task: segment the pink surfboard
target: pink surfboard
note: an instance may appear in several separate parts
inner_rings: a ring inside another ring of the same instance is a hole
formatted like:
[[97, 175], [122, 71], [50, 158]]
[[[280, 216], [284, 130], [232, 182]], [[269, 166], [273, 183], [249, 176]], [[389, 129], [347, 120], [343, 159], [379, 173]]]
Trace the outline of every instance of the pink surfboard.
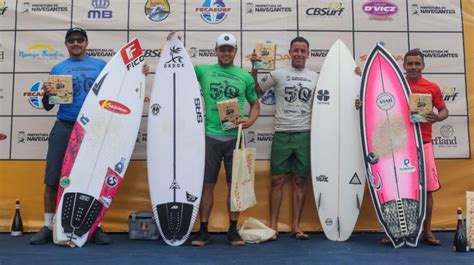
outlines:
[[426, 188], [425, 183], [425, 171], [423, 145], [419, 125], [411, 122], [408, 99], [410, 89], [393, 56], [378, 43], [370, 54], [363, 73], [360, 94], [363, 105], [360, 113], [362, 145], [365, 159], [369, 188], [379, 220], [396, 249], [406, 244], [413, 247], [417, 246], [425, 215]]

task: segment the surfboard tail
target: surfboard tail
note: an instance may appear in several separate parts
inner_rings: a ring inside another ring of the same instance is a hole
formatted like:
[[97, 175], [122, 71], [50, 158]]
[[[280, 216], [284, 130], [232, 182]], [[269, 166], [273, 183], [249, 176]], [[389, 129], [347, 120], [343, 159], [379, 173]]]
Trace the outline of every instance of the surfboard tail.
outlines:
[[63, 228], [65, 233], [69, 233], [73, 236], [81, 237], [88, 232], [101, 212], [103, 205], [96, 199], [94, 197], [87, 194], [76, 192], [78, 193], [68, 193], [64, 194], [64, 199], [61, 218], [61, 224]]
[[194, 205], [189, 203], [175, 202], [168, 202], [156, 206], [156, 209], [158, 217], [158, 222], [162, 236], [172, 242], [184, 240], [187, 238], [189, 229], [192, 224]]
[[405, 241], [407, 245], [416, 246], [421, 229], [419, 218], [419, 207], [421, 206], [419, 201], [411, 199], [401, 198], [403, 199], [392, 200], [385, 203], [381, 207], [385, 227], [387, 234], [392, 240], [395, 247], [400, 244], [403, 245]]

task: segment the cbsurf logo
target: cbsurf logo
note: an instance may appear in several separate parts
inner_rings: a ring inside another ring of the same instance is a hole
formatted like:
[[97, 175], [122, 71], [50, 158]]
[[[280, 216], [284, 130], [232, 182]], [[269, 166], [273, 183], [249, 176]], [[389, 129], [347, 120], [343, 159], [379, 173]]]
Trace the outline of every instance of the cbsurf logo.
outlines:
[[125, 65], [126, 65], [127, 69], [128, 70], [129, 70], [140, 64], [144, 59], [143, 52], [139, 42], [138, 39], [136, 39], [130, 43], [120, 50], [121, 56]]
[[372, 1], [365, 3], [362, 7], [363, 12], [369, 15], [369, 19], [372, 20], [392, 20], [391, 16], [395, 15], [398, 11], [398, 6], [395, 4], [388, 1]]
[[118, 102], [110, 100], [102, 100], [98, 102], [101, 107], [102, 108], [117, 114], [126, 115], [131, 113], [131, 110], [126, 106]]
[[306, 15], [311, 16], [332, 17], [339, 17], [343, 14], [344, 8], [342, 2], [330, 2], [327, 7], [322, 7], [324, 8], [318, 7], [312, 7], [307, 9], [306, 11]]
[[169, 0], [148, 0], [146, 1], [144, 10], [146, 17], [151, 21], [155, 22], [159, 22], [164, 20], [169, 16], [170, 12], [170, 5], [168, 1]]
[[27, 97], [28, 101], [33, 108], [38, 109], [43, 109], [42, 99], [44, 95], [44, 91], [42, 89], [43, 82], [41, 81], [34, 84], [33, 84], [29, 91], [23, 93], [23, 96]]
[[388, 110], [392, 108], [395, 104], [395, 99], [392, 94], [386, 92], [382, 92], [384, 93], [379, 94], [376, 101], [378, 107], [383, 110]]
[[459, 91], [458, 93], [456, 87], [445, 87], [443, 88], [442, 89], [442, 95], [445, 102], [456, 102], [459, 95]]
[[202, 6], [200, 7], [195, 8], [195, 12], [200, 13], [201, 18], [207, 23], [212, 24], [218, 24], [225, 20], [225, 19], [230, 12], [231, 12], [231, 8], [227, 7], [226, 6], [223, 0], [205, 0]]

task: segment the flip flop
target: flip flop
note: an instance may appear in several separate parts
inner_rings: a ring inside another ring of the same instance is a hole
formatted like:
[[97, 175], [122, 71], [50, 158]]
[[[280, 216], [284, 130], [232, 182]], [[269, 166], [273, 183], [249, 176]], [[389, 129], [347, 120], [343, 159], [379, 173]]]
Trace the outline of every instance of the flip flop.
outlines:
[[298, 240], [307, 240], [309, 239], [309, 235], [302, 232], [298, 232], [294, 233], [290, 233], [290, 235], [293, 239], [294, 238]]
[[431, 236], [429, 237], [423, 237], [423, 242], [424, 242], [429, 245], [434, 246], [439, 246], [441, 245], [441, 241], [436, 238], [437, 237]]

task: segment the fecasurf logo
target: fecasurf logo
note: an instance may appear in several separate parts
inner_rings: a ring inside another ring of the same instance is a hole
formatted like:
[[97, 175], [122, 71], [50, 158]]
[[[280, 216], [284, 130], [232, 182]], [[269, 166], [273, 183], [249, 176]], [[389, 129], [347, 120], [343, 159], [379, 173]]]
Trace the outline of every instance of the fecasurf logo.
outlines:
[[205, 0], [202, 6], [200, 7], [195, 8], [195, 12], [200, 13], [201, 18], [207, 23], [212, 24], [216, 24], [220, 23], [225, 20], [225, 19], [232, 9], [226, 6], [223, 0]]
[[42, 81], [41, 81], [32, 85], [32, 86], [29, 91], [23, 93], [23, 97], [27, 97], [28, 101], [33, 108], [39, 109], [43, 109], [42, 99], [44, 95], [44, 91], [42, 89]]
[[145, 8], [144, 9], [146, 17], [151, 21], [155, 22], [159, 22], [164, 20], [169, 16], [170, 12], [170, 5], [168, 1], [169, 0], [147, 0], [145, 4]]
[[341, 16], [344, 10], [344, 8], [342, 2], [330, 2], [327, 7], [322, 8], [320, 7], [312, 7], [307, 9], [306, 11], [306, 15], [314, 16], [318, 16], [337, 17]]
[[98, 102], [101, 107], [102, 108], [112, 112], [118, 114], [126, 115], [131, 113], [131, 110], [126, 106], [118, 102], [110, 100], [102, 100]]
[[91, 3], [91, 7], [92, 5], [93, 9], [88, 11], [87, 17], [90, 19], [103, 19], [104, 21], [108, 19], [111, 19], [113, 14], [112, 10], [108, 10], [109, 4], [110, 6], [110, 1], [108, 0], [92, 0]]
[[395, 4], [388, 1], [371, 1], [366, 3], [362, 6], [362, 8], [363, 12], [369, 15], [371, 20], [391, 20], [391, 16], [392, 16], [398, 12], [398, 6]]
[[142, 53], [142, 49], [138, 40], [139, 39], [136, 39], [130, 43], [126, 46], [120, 50], [121, 55], [124, 62], [127, 68], [127, 70], [129, 70], [144, 61], [144, 57]]

